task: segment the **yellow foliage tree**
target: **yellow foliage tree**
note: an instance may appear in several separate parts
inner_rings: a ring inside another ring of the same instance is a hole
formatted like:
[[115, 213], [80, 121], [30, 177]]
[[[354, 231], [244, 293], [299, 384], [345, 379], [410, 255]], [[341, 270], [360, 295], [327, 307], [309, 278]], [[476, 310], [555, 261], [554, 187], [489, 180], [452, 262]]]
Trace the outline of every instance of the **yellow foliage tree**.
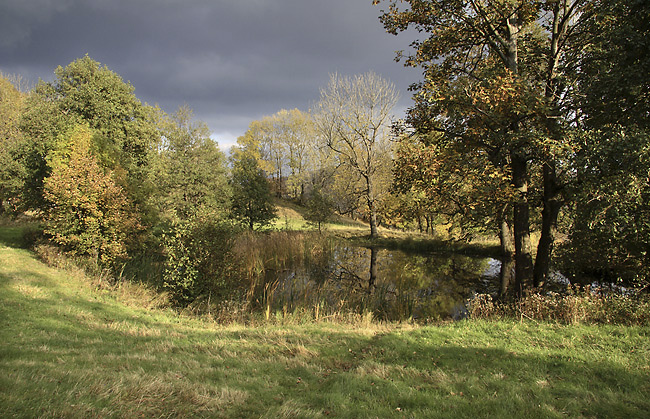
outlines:
[[140, 225], [135, 208], [131, 205], [123, 188], [115, 181], [116, 173], [101, 168], [92, 152], [92, 131], [86, 126], [81, 125], [73, 128], [69, 134], [61, 137], [49, 162], [51, 174], [44, 182], [44, 196], [48, 205], [46, 216], [46, 233], [52, 236], [53, 240], [74, 254], [89, 256], [95, 259], [99, 265], [108, 265], [117, 258], [126, 257], [127, 243], [134, 232], [140, 230]]

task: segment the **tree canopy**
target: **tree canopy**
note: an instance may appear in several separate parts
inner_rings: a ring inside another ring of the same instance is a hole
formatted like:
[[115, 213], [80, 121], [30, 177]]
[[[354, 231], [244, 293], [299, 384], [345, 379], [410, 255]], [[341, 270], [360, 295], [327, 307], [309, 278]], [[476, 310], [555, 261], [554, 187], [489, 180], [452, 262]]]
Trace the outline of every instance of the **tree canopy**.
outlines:
[[308, 174], [313, 168], [316, 144], [316, 137], [314, 125], [311, 115], [297, 109], [287, 110], [283, 109], [275, 114], [252, 122], [243, 136], [238, 139], [239, 146], [248, 147], [249, 151], [255, 148], [255, 154], [261, 168], [271, 176], [274, 190], [277, 196], [302, 199], [305, 192], [305, 187], [308, 182]]
[[231, 213], [234, 218], [247, 226], [251, 231], [258, 227], [264, 227], [271, 223], [276, 217], [275, 207], [272, 202], [272, 197], [269, 182], [263, 170], [259, 167], [258, 162], [255, 157], [245, 151], [238, 151], [231, 158], [233, 166], [230, 181], [233, 193], [232, 198], [232, 202]]
[[141, 103], [134, 95], [134, 88], [105, 66], [86, 56], [55, 70], [55, 80], [51, 82], [40, 82], [29, 96], [21, 121], [21, 129], [27, 138], [20, 155], [26, 169], [24, 185], [25, 206], [38, 210], [43, 204], [43, 180], [50, 174], [46, 159], [53, 149], [56, 139], [78, 123], [87, 124], [95, 133], [94, 152], [102, 166], [126, 173], [123, 186], [127, 194], [143, 207], [152, 186], [146, 183], [146, 174], [148, 159], [159, 137], [155, 124], [154, 109]]
[[158, 211], [165, 220], [187, 219], [200, 212], [210, 212], [217, 216], [225, 214], [230, 204], [230, 191], [227, 181], [226, 159], [224, 153], [218, 149], [217, 145], [210, 137], [209, 129], [205, 123], [193, 120], [192, 110], [184, 105], [174, 114], [168, 117], [164, 115], [160, 124], [161, 140], [156, 158], [152, 159], [151, 181], [156, 188], [153, 198]]
[[386, 193], [390, 184], [392, 156], [391, 139], [392, 113], [398, 99], [398, 95], [393, 84], [372, 72], [352, 77], [343, 77], [333, 74], [327, 87], [321, 90], [321, 96], [314, 112], [317, 128], [326, 146], [333, 152], [337, 167], [342, 167], [358, 179], [360, 185], [359, 196], [366, 201], [372, 238], [377, 236], [377, 207], [379, 198]]
[[[566, 50], [574, 43], [579, 27], [577, 19], [589, 3], [582, 0], [540, 1], [471, 1], [409, 0], [405, 1], [390, 1], [381, 18], [387, 31], [396, 34], [412, 27], [425, 34], [426, 38], [412, 43], [412, 53], [404, 56], [406, 65], [423, 68], [424, 80], [413, 86], [415, 103], [409, 113], [409, 121], [420, 133], [441, 132], [440, 142], [459, 142], [466, 154], [483, 153], [496, 169], [507, 167], [511, 175], [512, 201], [517, 288], [521, 290], [531, 284], [541, 287], [548, 275], [558, 215], [562, 205], [560, 173], [562, 161], [570, 150], [570, 112], [563, 103], [570, 90], [563, 82], [566, 70], [573, 64]], [[542, 196], [541, 233], [534, 270], [530, 233], [530, 211], [537, 206], [532, 198], [538, 193]], [[541, 192], [535, 192], [538, 184]]]

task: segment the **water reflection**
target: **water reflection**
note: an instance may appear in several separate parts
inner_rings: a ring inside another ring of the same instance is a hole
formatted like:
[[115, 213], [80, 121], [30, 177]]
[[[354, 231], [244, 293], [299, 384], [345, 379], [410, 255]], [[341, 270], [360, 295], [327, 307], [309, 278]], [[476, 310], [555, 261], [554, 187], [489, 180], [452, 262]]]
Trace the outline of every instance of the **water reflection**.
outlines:
[[276, 307], [293, 308], [300, 304], [323, 304], [372, 311], [377, 318], [388, 320], [464, 317], [466, 300], [475, 293], [489, 293], [493, 295], [503, 295], [508, 291], [514, 272], [512, 260], [499, 261], [495, 259], [455, 254], [415, 254], [394, 250], [358, 247], [342, 244], [333, 248], [327, 259], [293, 266], [283, 272], [273, 272], [276, 285], [273, 296], [273, 303]]

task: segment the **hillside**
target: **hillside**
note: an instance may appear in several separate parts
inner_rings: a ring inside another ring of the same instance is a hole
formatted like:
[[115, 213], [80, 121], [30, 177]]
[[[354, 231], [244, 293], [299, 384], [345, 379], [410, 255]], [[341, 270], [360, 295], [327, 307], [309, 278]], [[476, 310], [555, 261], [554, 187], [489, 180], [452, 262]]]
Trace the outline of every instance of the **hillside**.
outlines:
[[[273, 203], [275, 205], [277, 217], [274, 224], [275, 228], [284, 229], [299, 230], [307, 228], [317, 228], [313, 226], [309, 226], [304, 217], [306, 212], [306, 208], [288, 200], [275, 198]], [[325, 230], [329, 230], [337, 232], [346, 231], [357, 234], [369, 234], [369, 226], [361, 221], [353, 219], [349, 217], [333, 214], [331, 218], [321, 227]]]
[[499, 322], [468, 321], [438, 326], [386, 325], [358, 319], [347, 324], [317, 323], [300, 324], [288, 318], [254, 326], [238, 325], [223, 326], [199, 319], [187, 317], [156, 307], [155, 295], [129, 283], [112, 288], [77, 271], [47, 267], [28, 250], [18, 248], [20, 232], [17, 228], [0, 227], [0, 417], [394, 417], [643, 417], [650, 409], [650, 328], [615, 326], [562, 326], [553, 324], [509, 321]]

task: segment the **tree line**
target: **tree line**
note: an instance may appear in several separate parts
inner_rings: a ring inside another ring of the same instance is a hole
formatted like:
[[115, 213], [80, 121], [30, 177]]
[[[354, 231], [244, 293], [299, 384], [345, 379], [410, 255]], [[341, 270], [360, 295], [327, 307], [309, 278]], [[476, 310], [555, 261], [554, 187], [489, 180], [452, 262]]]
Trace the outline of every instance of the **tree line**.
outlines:
[[[224, 281], [216, 272], [227, 272], [228, 245], [240, 227], [251, 230], [270, 224], [275, 217], [272, 195], [305, 204], [308, 217], [318, 228], [334, 211], [367, 220], [371, 237], [377, 237], [380, 225], [431, 232], [435, 224], [446, 223], [457, 238], [469, 239], [476, 234], [497, 234], [503, 254], [515, 264], [514, 288], [518, 293], [544, 285], [554, 264], [567, 275], [647, 285], [648, 269], [650, 164], [648, 127], [650, 83], [647, 70], [650, 8], [639, 0], [459, 1], [372, 1], [386, 5], [380, 19], [388, 32], [395, 34], [414, 28], [425, 37], [411, 44], [411, 50], [397, 55], [406, 65], [422, 68], [423, 79], [411, 87], [414, 102], [403, 121], [394, 121], [392, 112], [398, 98], [393, 84], [372, 72], [351, 77], [333, 74], [310, 111], [285, 110], [251, 123], [228, 157], [215, 144], [205, 123], [196, 120], [186, 105], [171, 114], [137, 100], [133, 87], [114, 72], [87, 56], [55, 70], [54, 82], [39, 82], [31, 91], [23, 88], [19, 78], [0, 77], [0, 212], [30, 212], [43, 220], [47, 237], [71, 253], [89, 257], [102, 266], [111, 266], [150, 249], [160, 249], [166, 258], [165, 284], [186, 300]], [[537, 248], [533, 249], [531, 233], [539, 233]]]
[[[372, 211], [378, 195], [374, 186], [381, 159], [384, 177], [390, 173], [390, 154], [381, 155], [389, 138], [389, 104], [376, 122], [372, 113], [364, 116], [366, 124], [376, 124], [374, 135], [363, 140], [339, 138], [330, 124], [339, 123], [337, 112], [343, 102], [363, 113], [363, 105], [345, 88], [357, 89], [357, 94], [376, 94], [362, 83], [373, 83], [387, 87], [390, 101], [395, 99], [394, 86], [373, 74], [350, 78], [333, 77], [322, 98], [332, 97], [340, 102], [323, 104], [322, 119], [298, 110], [284, 111], [252, 123], [228, 158], [211, 138], [207, 125], [195, 119], [189, 106], [183, 106], [171, 115], [136, 98], [133, 87], [106, 66], [86, 56], [56, 70], [53, 82], [40, 82], [31, 90], [22, 88], [19, 77], [1, 77], [2, 129], [0, 153], [0, 212], [14, 214], [29, 213], [42, 221], [46, 237], [69, 254], [91, 260], [97, 268], [118, 270], [127, 260], [158, 252], [164, 260], [163, 284], [184, 304], [209, 289], [224, 285], [230, 246], [241, 231], [264, 228], [276, 218], [273, 196], [298, 200], [307, 207], [306, 218], [319, 227], [337, 208], [342, 214], [358, 210], [361, 196]], [[340, 125], [337, 134], [367, 127]], [[362, 100], [380, 101], [385, 99], [367, 97]], [[362, 151], [366, 161], [355, 158]], [[322, 133], [326, 128], [331, 133], [326, 138]]]
[[274, 115], [253, 122], [243, 136], [239, 138], [233, 153], [236, 159], [243, 154], [253, 156], [270, 176], [273, 189], [277, 196], [296, 200], [312, 208], [335, 209], [338, 213], [362, 218], [369, 223], [371, 237], [378, 237], [378, 219], [384, 197], [389, 193], [392, 176], [392, 169], [394, 138], [392, 131], [393, 111], [398, 99], [398, 94], [393, 84], [373, 72], [350, 77], [333, 74], [327, 86], [321, 90], [320, 99], [309, 113], [296, 110], [282, 110]]

